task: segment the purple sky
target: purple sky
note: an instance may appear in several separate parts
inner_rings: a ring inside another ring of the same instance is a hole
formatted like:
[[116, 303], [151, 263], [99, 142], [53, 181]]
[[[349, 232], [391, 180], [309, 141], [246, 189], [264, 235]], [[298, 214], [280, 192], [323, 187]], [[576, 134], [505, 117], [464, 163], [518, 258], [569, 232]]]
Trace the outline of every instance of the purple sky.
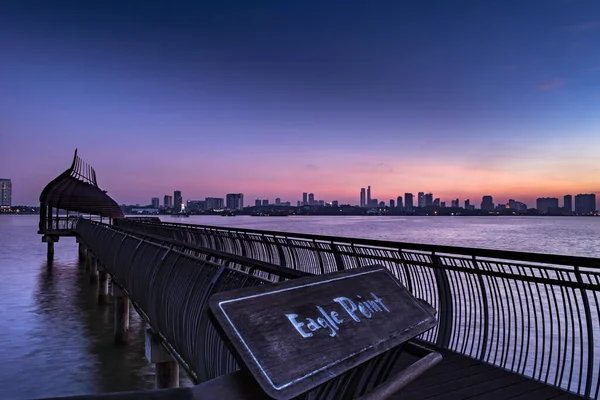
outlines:
[[471, 198], [477, 205], [483, 194], [492, 194], [498, 203], [514, 197], [533, 206], [534, 198], [600, 191], [598, 152], [600, 138], [600, 3], [596, 1], [496, 2], [464, 1], [381, 2], [333, 1], [275, 2], [140, 2], [124, 1], [5, 1], [0, 4], [0, 176], [13, 179], [13, 204], [35, 204], [44, 185], [69, 166], [76, 146], [81, 157], [96, 168], [100, 185], [119, 203], [146, 203], [180, 188], [185, 200], [243, 192], [248, 204], [256, 197], [297, 201], [303, 191], [315, 193], [316, 198], [357, 204], [360, 187], [372, 186], [373, 196], [386, 201], [406, 192], [431, 191], [443, 200]]

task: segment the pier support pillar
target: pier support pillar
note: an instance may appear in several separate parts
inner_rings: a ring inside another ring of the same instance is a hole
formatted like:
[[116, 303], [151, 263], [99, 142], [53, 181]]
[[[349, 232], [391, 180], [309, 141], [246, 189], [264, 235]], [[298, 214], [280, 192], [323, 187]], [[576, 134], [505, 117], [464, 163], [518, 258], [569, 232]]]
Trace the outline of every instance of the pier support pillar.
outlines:
[[99, 266], [98, 276], [99, 280], [98, 300], [98, 304], [106, 304], [108, 301], [109, 287], [109, 283], [108, 274], [106, 270], [103, 266]]
[[130, 301], [121, 290], [118, 286], [113, 284], [114, 308], [114, 342], [119, 345], [128, 343], [129, 315]]
[[82, 260], [85, 258], [85, 248], [83, 243], [79, 243], [78, 247], [78, 251], [79, 259]]
[[48, 264], [52, 262], [54, 258], [54, 243], [59, 241], [57, 240], [61, 237], [57, 236], [44, 235], [42, 238], [42, 242], [43, 242], [47, 243], [47, 258]]
[[155, 365], [155, 389], [160, 389], [175, 388], [179, 387], [179, 365], [166, 350], [161, 343], [158, 336], [151, 329], [147, 329], [145, 337], [145, 352], [147, 360], [151, 363]]
[[86, 248], [85, 253], [85, 271], [89, 271], [91, 268], [92, 251], [88, 248]]
[[97, 283], [99, 278], [98, 267], [98, 262], [99, 264], [97, 257], [92, 257], [91, 261], [90, 272], [90, 283], [93, 284]]

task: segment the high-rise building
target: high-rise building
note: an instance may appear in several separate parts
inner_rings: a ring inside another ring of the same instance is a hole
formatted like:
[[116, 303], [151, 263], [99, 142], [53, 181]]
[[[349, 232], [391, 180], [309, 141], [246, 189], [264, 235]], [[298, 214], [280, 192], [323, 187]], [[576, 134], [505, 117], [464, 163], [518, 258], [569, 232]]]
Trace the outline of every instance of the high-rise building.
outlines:
[[308, 196], [308, 204], [311, 205], [315, 205], [315, 203], [314, 194], [312, 193], [311, 192]]
[[280, 198], [276, 198], [275, 201], [275, 205], [279, 205], [281, 204], [281, 200]]
[[557, 210], [559, 202], [558, 198], [537, 198], [536, 203], [536, 207], [539, 213], [543, 213], [545, 214], [553, 210]]
[[398, 196], [397, 199], [397, 207], [401, 209], [403, 208], [403, 200], [402, 196]]
[[339, 206], [339, 202], [337, 200], [333, 200], [331, 204], [333, 207], [337, 207]]
[[369, 185], [367, 188], [367, 198], [366, 205], [369, 206], [372, 204], [371, 199], [371, 188]]
[[177, 210], [181, 210], [183, 202], [182, 194], [181, 191], [177, 190], [175, 191], [174, 192], [173, 200], [174, 202], [174, 208]]
[[315, 204], [322, 207], [325, 206], [325, 201], [323, 200], [317, 200], [319, 201], [315, 201]]
[[433, 201], [433, 206], [438, 207], [440, 206], [440, 198], [435, 198]]
[[255, 199], [255, 205], [256, 207], [260, 207], [262, 204], [262, 203], [261, 199], [257, 199], [259, 198]]
[[414, 197], [412, 193], [405, 193], [404, 199], [405, 201], [405, 208], [410, 211], [412, 210], [414, 206], [413, 201], [414, 201]]
[[595, 194], [579, 194], [575, 196], [575, 213], [582, 215], [593, 214], [596, 210], [596, 198]]
[[152, 208], [159, 208], [159, 205], [160, 201], [158, 197], [153, 197], [151, 200], [151, 204]]
[[303, 192], [302, 205], [307, 205], [308, 203], [308, 194], [305, 192]]
[[173, 197], [168, 195], [165, 195], [163, 205], [164, 203], [164, 208], [169, 209], [173, 208]]
[[459, 206], [459, 199], [454, 199], [456, 200], [451, 200], [451, 207], [454, 208], [458, 208]]
[[418, 207], [425, 207], [425, 193], [423, 192], [418, 192]]
[[467, 198], [464, 202], [464, 206], [465, 210], [469, 210], [470, 208], [470, 200], [468, 199]]
[[188, 200], [186, 203], [186, 210], [191, 211], [195, 211], [206, 210], [206, 201], [202, 200]]
[[389, 207], [391, 208], [395, 208], [395, 201], [394, 199], [390, 199], [389, 203]]
[[446, 202], [442, 201], [441, 203], [440, 201], [440, 208], [445, 208], [446, 206]]
[[230, 193], [226, 195], [226, 208], [230, 210], [239, 210], [243, 209], [244, 206], [243, 201], [243, 194], [241, 193]]
[[565, 195], [564, 198], [563, 208], [566, 213], [572, 213], [573, 211], [573, 200], [572, 195]]
[[481, 208], [482, 211], [494, 211], [494, 205], [492, 196], [488, 195], [482, 197]]
[[366, 192], [365, 188], [361, 188], [360, 193], [360, 207], [364, 208], [366, 205]]
[[12, 205], [12, 184], [11, 179], [6, 179], [2, 178], [4, 179], [0, 179], [0, 209], [9, 209]]
[[205, 200], [205, 206], [207, 210], [221, 210], [225, 208], [225, 203], [223, 198], [206, 197]]
[[425, 202], [425, 206], [428, 207], [433, 205], [433, 195], [432, 193], [428, 193], [424, 195]]
[[262, 202], [262, 206], [268, 206], [269, 204], [269, 203], [268, 199], [263, 199]]

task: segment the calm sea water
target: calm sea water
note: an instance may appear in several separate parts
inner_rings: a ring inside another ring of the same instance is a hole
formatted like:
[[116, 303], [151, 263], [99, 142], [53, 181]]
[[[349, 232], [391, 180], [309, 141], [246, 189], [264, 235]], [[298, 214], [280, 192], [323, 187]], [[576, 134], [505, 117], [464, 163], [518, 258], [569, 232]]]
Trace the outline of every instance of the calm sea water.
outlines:
[[[153, 370], [144, 357], [144, 323], [132, 312], [130, 345], [116, 348], [112, 342], [113, 305], [97, 306], [95, 292], [89, 284], [87, 275], [78, 267], [77, 246], [73, 238], [63, 238], [55, 246], [55, 261], [50, 268], [46, 262], [46, 247], [37, 233], [38, 216], [0, 216], [0, 305], [0, 399], [25, 399], [153, 388], [154, 382]], [[184, 218], [163, 217], [164, 221], [226, 226], [425, 243], [567, 254], [600, 257], [600, 218], [484, 217], [265, 217], [229, 217], [211, 216]], [[190, 385], [183, 376], [180, 384]]]

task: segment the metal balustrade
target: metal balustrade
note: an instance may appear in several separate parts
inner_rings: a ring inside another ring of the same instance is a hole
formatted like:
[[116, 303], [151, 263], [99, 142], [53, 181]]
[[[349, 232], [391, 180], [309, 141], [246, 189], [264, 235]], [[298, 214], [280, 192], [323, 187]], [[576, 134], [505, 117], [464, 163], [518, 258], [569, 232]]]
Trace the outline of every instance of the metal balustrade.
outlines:
[[316, 274], [374, 264], [384, 264], [416, 296], [432, 304], [439, 312], [438, 326], [420, 337], [436, 345], [590, 398], [599, 398], [600, 391], [600, 259], [592, 258], [384, 241], [173, 223], [121, 219], [116, 222], [121, 228], [192, 244], [297, 270]]
[[[258, 261], [189, 244], [139, 232], [130, 232], [120, 228], [81, 218], [75, 222], [74, 229], [78, 236], [99, 260], [116, 283], [130, 299], [139, 314], [163, 340], [169, 350], [185, 369], [194, 383], [201, 383], [238, 370], [235, 359], [219, 336], [208, 315], [208, 300], [214, 293], [301, 277], [309, 274]], [[304, 399], [333, 398], [354, 398], [369, 392], [389, 378], [391, 371], [403, 349], [400, 345], [315, 388], [299, 397]]]

